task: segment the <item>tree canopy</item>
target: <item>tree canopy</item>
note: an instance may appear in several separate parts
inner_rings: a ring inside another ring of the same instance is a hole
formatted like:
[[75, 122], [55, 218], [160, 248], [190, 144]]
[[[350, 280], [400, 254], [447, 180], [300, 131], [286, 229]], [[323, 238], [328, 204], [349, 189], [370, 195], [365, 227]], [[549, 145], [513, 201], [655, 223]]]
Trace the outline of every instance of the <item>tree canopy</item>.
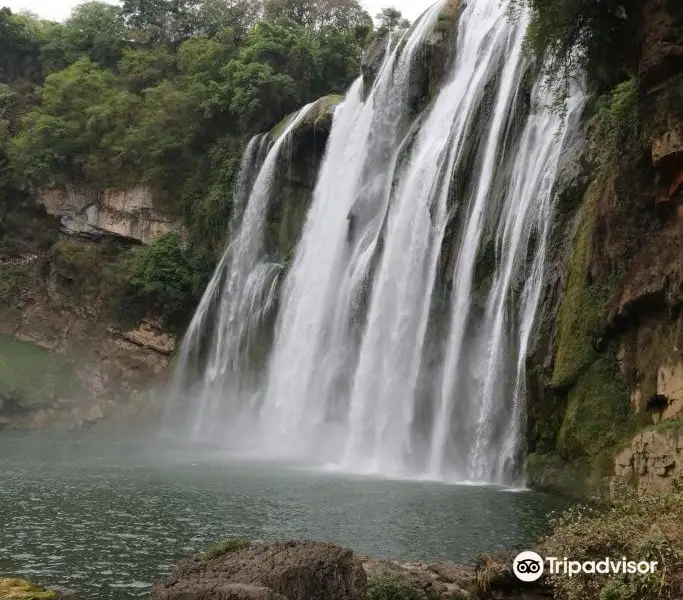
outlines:
[[[373, 31], [373, 20], [356, 0], [122, 0], [120, 5], [91, 0], [77, 6], [65, 22], [57, 23], [5, 8], [0, 9], [0, 227], [15, 198], [28, 198], [32, 189], [48, 185], [83, 184], [100, 189], [141, 183], [151, 186], [162, 210], [184, 220], [191, 237], [183, 256], [199, 271], [210, 271], [211, 260], [222, 247], [231, 210], [232, 190], [244, 145], [255, 133], [270, 129], [292, 111], [324, 95], [343, 93], [358, 75], [362, 51]], [[137, 282], [145, 270], [136, 269]]]

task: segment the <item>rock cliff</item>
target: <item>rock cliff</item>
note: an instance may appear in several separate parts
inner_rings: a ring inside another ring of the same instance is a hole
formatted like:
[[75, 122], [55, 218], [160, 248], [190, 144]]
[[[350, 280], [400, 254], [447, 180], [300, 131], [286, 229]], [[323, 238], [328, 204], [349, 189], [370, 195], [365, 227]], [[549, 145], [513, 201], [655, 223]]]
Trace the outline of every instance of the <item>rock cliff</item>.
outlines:
[[185, 227], [178, 221], [164, 216], [155, 206], [154, 195], [149, 188], [139, 185], [120, 190], [98, 190], [85, 187], [47, 188], [38, 190], [36, 194], [38, 202], [44, 206], [49, 214], [60, 217], [62, 231], [68, 235], [78, 235], [98, 239], [107, 234], [128, 238], [147, 244], [157, 236], [174, 231], [186, 236]]
[[[621, 83], [612, 91], [603, 108], [589, 116], [582, 133], [586, 141], [560, 191], [560, 208], [551, 241], [554, 259], [540, 325], [539, 342], [530, 366], [531, 387], [529, 435], [531, 484], [555, 488], [579, 495], [606, 488], [607, 477], [615, 473], [634, 481], [642, 492], [670, 487], [679, 475], [675, 424], [681, 417], [681, 390], [683, 270], [679, 249], [683, 240], [683, 150], [681, 134], [683, 130], [683, 10], [680, 4], [661, 0], [639, 2], [638, 77]], [[660, 431], [649, 430], [656, 424]]]

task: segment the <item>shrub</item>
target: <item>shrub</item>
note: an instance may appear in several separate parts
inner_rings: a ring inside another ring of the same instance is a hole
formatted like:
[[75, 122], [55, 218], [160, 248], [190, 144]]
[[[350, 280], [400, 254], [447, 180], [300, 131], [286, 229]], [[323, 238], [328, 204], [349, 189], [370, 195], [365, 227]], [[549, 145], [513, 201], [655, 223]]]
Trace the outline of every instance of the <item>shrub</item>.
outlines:
[[125, 312], [127, 316], [136, 319], [152, 314], [160, 316], [170, 325], [183, 324], [191, 313], [194, 305], [194, 278], [186, 252], [182, 245], [180, 236], [176, 233], [168, 233], [154, 239], [150, 245], [137, 248], [132, 250], [123, 268], [127, 282], [120, 303], [119, 310]]
[[199, 560], [211, 560], [223, 555], [235, 552], [239, 550], [247, 548], [250, 544], [247, 540], [237, 539], [228, 539], [212, 544], [203, 552], [199, 556]]
[[406, 581], [399, 578], [388, 575], [384, 575], [373, 580], [368, 583], [367, 592], [367, 600], [422, 600], [423, 596], [417, 589]]
[[649, 496], [639, 497], [632, 491], [621, 491], [621, 496], [605, 511], [580, 506], [571, 508], [552, 522], [553, 532], [541, 542], [541, 552], [546, 556], [568, 557], [580, 561], [608, 558], [658, 562], [658, 571], [650, 575], [598, 574], [580, 574], [571, 578], [562, 575], [550, 576], [556, 600], [583, 600], [589, 598], [599, 600], [664, 600], [680, 598], [683, 591], [683, 492], [675, 491]]

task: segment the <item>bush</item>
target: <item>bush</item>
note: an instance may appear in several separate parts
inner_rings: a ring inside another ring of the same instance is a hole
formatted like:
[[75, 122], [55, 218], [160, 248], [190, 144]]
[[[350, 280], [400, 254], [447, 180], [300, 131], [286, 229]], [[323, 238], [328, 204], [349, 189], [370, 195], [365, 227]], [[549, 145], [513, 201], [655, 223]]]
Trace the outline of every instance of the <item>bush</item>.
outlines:
[[638, 498], [632, 490], [621, 492], [621, 497], [604, 512], [585, 507], [573, 507], [552, 522], [553, 532], [541, 542], [541, 552], [546, 556], [566, 557], [580, 561], [608, 558], [658, 562], [658, 571], [650, 575], [580, 574], [571, 578], [563, 575], [550, 576], [556, 600], [664, 600], [680, 598], [683, 591], [683, 492], [677, 491]]
[[203, 552], [197, 557], [201, 560], [211, 560], [224, 555], [249, 547], [250, 543], [246, 540], [238, 539], [228, 539], [212, 544]]
[[150, 245], [134, 249], [129, 256], [123, 268], [126, 283], [119, 309], [127, 313], [127, 317], [137, 320], [149, 314], [161, 316], [168, 325], [184, 324], [194, 308], [194, 278], [186, 252], [182, 245], [180, 235], [176, 233], [168, 233], [154, 239]]
[[369, 582], [367, 589], [367, 600], [422, 600], [423, 596], [418, 590], [407, 582], [398, 578], [385, 575]]

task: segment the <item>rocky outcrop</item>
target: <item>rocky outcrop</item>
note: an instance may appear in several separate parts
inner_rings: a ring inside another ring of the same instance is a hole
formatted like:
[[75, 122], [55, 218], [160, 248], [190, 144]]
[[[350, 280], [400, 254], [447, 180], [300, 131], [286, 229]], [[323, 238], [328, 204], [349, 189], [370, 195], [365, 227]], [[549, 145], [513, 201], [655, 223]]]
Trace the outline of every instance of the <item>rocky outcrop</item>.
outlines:
[[364, 600], [366, 591], [367, 579], [360, 560], [353, 555], [352, 551], [329, 543], [302, 541], [291, 541], [266, 544], [254, 543], [233, 550], [209, 559], [196, 558], [179, 564], [167, 581], [155, 584], [150, 595], [151, 600], [207, 600], [211, 599], [238, 600], [324, 600]]
[[643, 88], [650, 89], [683, 69], [683, 5], [677, 0], [648, 0], [642, 3], [642, 50], [639, 63], [639, 79]]
[[[332, 125], [335, 110], [344, 96], [331, 95], [322, 98], [315, 102], [305, 117], [290, 134], [290, 140], [287, 145], [287, 151], [282, 153], [276, 176], [277, 180], [274, 186], [278, 191], [269, 206], [267, 220], [270, 225], [266, 232], [265, 244], [270, 254], [276, 257], [281, 263], [286, 264], [291, 258], [301, 233], [312, 197]], [[289, 115], [269, 133], [274, 140], [282, 134], [293, 115]]]
[[263, 543], [229, 540], [212, 547], [209, 552], [179, 564], [167, 581], [156, 583], [152, 589], [151, 600], [364, 600], [392, 600], [401, 598], [407, 600], [542, 600], [553, 598], [545, 578], [534, 584], [522, 584], [513, 574], [512, 567], [515, 552], [480, 557], [472, 568], [448, 562], [429, 564], [422, 562], [403, 563], [366, 557], [355, 557], [351, 551], [329, 543], [298, 541]]
[[70, 594], [44, 588], [21, 579], [11, 578], [0, 578], [0, 600], [74, 600]]
[[[166, 380], [176, 346], [176, 338], [157, 321], [146, 321], [136, 327], [115, 326], [110, 304], [110, 290], [104, 282], [100, 270], [105, 268], [97, 259], [98, 244], [71, 241], [69, 248], [81, 260], [65, 274], [54, 256], [47, 254], [19, 266], [0, 266], [0, 278], [19, 277], [11, 269], [21, 268], [21, 275], [13, 291], [0, 306], [0, 428], [31, 429], [88, 427], [104, 420], [131, 418], [155, 418], [161, 408], [154, 390]], [[75, 269], [76, 280], [69, 279]]]
[[420, 599], [439, 600], [457, 600], [470, 597], [475, 583], [475, 571], [471, 568], [447, 562], [432, 564], [421, 562], [402, 563], [365, 557], [361, 560], [370, 586], [383, 584], [415, 591]]
[[[638, 77], [622, 82], [605, 97], [607, 109], [601, 114], [589, 113], [584, 128], [589, 139], [584, 155], [575, 160], [576, 172], [562, 185], [555, 228], [551, 237], [551, 284], [543, 300], [538, 348], [530, 364], [529, 439], [531, 485], [558, 488], [570, 494], [592, 495], [607, 488], [606, 483], [615, 471], [615, 457], [628, 443], [629, 451], [619, 454], [616, 471], [632, 480], [642, 491], [669, 486], [669, 478], [654, 474], [673, 454], [661, 434], [649, 430], [655, 424], [664, 431], [680, 418], [683, 402], [680, 389], [683, 385], [683, 262], [680, 255], [683, 228], [683, 3], [667, 0], [640, 1], [637, 18], [626, 11], [623, 18], [634, 18]], [[606, 114], [618, 124], [616, 142], [606, 143], [603, 118]]]
[[155, 208], [153, 192], [145, 186], [136, 186], [121, 190], [99, 190], [71, 186], [63, 189], [55, 188], [45, 188], [37, 191], [37, 201], [46, 208], [48, 213], [61, 218], [62, 232], [66, 234], [97, 238], [107, 234], [124, 237], [147, 244], [160, 235], [171, 232], [176, 232], [186, 236], [185, 227], [178, 221], [168, 218]]
[[651, 430], [638, 434], [633, 440], [630, 446], [617, 455], [615, 461], [615, 474], [619, 477], [633, 483], [640, 493], [654, 493], [670, 490], [683, 484], [683, 421], [678, 425], [672, 425], [662, 430]]

